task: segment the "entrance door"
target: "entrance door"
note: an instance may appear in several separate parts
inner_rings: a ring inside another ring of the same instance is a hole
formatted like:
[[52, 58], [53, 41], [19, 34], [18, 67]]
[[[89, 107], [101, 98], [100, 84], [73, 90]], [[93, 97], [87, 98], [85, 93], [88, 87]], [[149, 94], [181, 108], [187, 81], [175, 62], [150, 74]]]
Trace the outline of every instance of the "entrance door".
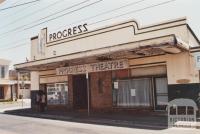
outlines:
[[0, 99], [4, 99], [4, 88], [2, 87], [0, 87]]
[[74, 108], [77, 109], [86, 109], [88, 105], [87, 102], [88, 97], [87, 96], [87, 82], [86, 75], [77, 75], [73, 76], [73, 94]]
[[167, 78], [155, 78], [155, 90], [156, 88], [155, 93], [155, 109], [158, 110], [166, 110], [166, 107], [168, 103], [168, 89]]

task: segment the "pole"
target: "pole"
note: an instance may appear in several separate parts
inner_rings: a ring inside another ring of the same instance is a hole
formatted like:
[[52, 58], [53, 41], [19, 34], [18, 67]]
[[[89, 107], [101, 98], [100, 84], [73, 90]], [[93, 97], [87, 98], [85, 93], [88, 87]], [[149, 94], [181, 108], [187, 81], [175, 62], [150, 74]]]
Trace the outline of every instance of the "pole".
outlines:
[[23, 86], [22, 93], [22, 109], [23, 107], [23, 92], [24, 88]]
[[23, 107], [24, 104], [24, 98], [23, 100], [24, 96], [25, 84], [25, 75], [23, 73], [22, 78], [22, 109], [24, 106]]
[[24, 84], [25, 86], [24, 79], [24, 74], [22, 77], [22, 109], [23, 107], [23, 102], [24, 104], [23, 99], [24, 95], [23, 97], [23, 91], [25, 88]]
[[89, 117], [90, 113], [90, 93], [89, 80], [88, 72], [86, 73], [87, 85], [87, 94], [88, 98], [87, 96], [88, 100], [88, 112], [87, 110], [88, 114]]

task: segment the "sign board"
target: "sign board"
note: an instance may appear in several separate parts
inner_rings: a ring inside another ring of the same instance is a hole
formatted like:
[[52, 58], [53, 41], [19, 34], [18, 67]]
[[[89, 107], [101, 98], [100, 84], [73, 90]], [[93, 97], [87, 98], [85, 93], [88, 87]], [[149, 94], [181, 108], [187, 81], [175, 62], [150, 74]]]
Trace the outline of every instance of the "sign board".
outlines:
[[51, 42], [63, 39], [79, 34], [83, 33], [88, 31], [87, 24], [86, 22], [85, 24], [79, 25], [73, 27], [67, 28], [63, 30], [52, 33], [51, 32], [48, 36], [48, 41]]
[[175, 82], [181, 84], [186, 84], [190, 82], [190, 80], [188, 79], [180, 79]]
[[46, 39], [46, 32], [43, 28], [40, 32], [39, 37], [37, 48], [37, 54], [40, 55], [45, 55], [45, 51]]
[[133, 97], [136, 96], [136, 89], [130, 89], [131, 93], [132, 98]]
[[88, 72], [88, 73], [92, 72], [96, 72], [105, 71], [114, 70], [125, 69], [129, 67], [128, 62], [128, 60], [117, 60], [113, 61], [101, 62], [88, 64], [80, 65], [65, 67], [57, 68], [56, 70], [56, 74], [59, 75], [78, 74], [83, 74]]
[[118, 82], [114, 82], [114, 89], [118, 89], [119, 87], [119, 83]]
[[197, 53], [193, 53], [194, 58], [195, 60], [195, 64], [197, 69], [200, 70], [200, 52], [195, 52]]

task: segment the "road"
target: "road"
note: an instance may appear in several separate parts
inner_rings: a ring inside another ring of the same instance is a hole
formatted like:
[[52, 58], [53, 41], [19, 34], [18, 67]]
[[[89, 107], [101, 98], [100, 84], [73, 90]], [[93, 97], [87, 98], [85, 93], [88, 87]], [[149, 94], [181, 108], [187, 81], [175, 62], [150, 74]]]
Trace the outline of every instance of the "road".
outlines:
[[200, 130], [197, 129], [175, 128], [160, 130], [152, 130], [142, 129], [117, 127], [101, 125], [97, 125], [80, 123], [70, 122], [64, 121], [60, 121], [45, 119], [34, 118], [30, 117], [26, 117], [16, 116], [12, 115], [0, 114], [0, 134], [176, 134], [200, 134]]

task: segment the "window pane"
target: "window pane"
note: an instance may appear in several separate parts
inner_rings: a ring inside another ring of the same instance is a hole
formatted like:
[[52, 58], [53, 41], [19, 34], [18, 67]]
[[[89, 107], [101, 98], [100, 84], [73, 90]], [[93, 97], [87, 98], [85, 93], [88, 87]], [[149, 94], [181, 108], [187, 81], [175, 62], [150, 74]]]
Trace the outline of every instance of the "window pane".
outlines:
[[145, 79], [138, 79], [122, 80], [118, 81], [118, 89], [113, 89], [113, 104], [119, 106], [127, 106], [125, 107], [134, 106], [150, 106], [150, 96], [151, 80], [147, 78], [143, 78]]
[[47, 85], [47, 96], [48, 104], [54, 105], [59, 104], [67, 104], [68, 100], [67, 102], [68, 98], [67, 99], [68, 94], [68, 89], [66, 84], [62, 83], [63, 84], [55, 84], [55, 85], [53, 84]]
[[1, 78], [5, 78], [5, 67], [3, 65], [1, 68]]
[[157, 105], [167, 105], [168, 103], [168, 96], [157, 96]]
[[156, 78], [156, 92], [157, 94], [162, 93], [168, 93], [167, 84], [168, 86], [167, 82], [167, 78]]
[[168, 103], [168, 89], [167, 78], [157, 78], [155, 79], [156, 85], [156, 91], [157, 105], [164, 106], [162, 105], [167, 105]]

